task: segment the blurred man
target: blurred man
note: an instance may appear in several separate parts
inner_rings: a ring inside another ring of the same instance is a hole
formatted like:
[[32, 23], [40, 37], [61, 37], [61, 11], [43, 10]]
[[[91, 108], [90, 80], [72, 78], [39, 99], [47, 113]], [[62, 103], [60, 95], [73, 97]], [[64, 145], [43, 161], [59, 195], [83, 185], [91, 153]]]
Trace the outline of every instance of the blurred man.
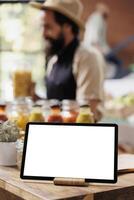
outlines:
[[78, 0], [46, 0], [44, 4], [36, 3], [31, 3], [33, 7], [40, 9], [44, 11], [43, 23], [44, 29], [44, 36], [46, 47], [45, 51], [46, 57], [46, 74], [45, 81], [48, 99], [57, 99], [61, 100], [65, 99], [72, 100], [88, 100], [92, 110], [94, 112], [96, 120], [100, 119], [101, 114], [100, 107], [103, 101], [103, 72], [99, 65], [99, 62], [94, 52], [89, 52], [80, 45], [79, 35], [80, 31], [84, 31], [84, 25], [81, 19], [83, 8], [81, 2]]

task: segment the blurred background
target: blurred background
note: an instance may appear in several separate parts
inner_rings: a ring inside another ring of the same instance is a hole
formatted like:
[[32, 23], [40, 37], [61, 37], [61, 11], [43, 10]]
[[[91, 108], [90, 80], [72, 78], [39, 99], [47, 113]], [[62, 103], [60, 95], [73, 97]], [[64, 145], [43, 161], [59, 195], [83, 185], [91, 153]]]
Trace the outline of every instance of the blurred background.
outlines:
[[[1, 81], [0, 90], [0, 96], [5, 99], [8, 100], [13, 98], [12, 79], [12, 72], [17, 68], [23, 67], [23, 66], [31, 68], [33, 73], [33, 80], [38, 83], [40, 89], [42, 72], [44, 63], [44, 56], [43, 49], [41, 20], [40, 19], [41, 15], [39, 11], [30, 7], [26, 1], [0, 1], [0, 83]], [[37, 69], [38, 66], [38, 71]], [[36, 67], [36, 72], [35, 71]]]
[[[120, 0], [116, 1], [106, 0], [101, 0], [101, 2], [105, 4], [109, 7], [110, 11], [110, 15], [108, 21], [108, 40], [110, 45], [114, 47], [115, 46], [121, 42], [125, 41], [129, 37], [134, 35], [134, 25], [133, 27], [134, 21], [134, 17], [133, 13], [134, 1], [132, 0]], [[119, 54], [120, 58], [122, 58], [124, 61], [126, 66], [128, 66], [134, 63], [134, 42], [132, 42], [122, 50]], [[99, 0], [89, 0], [91, 1], [86, 0], [82, 0], [82, 3], [83, 1], [85, 11], [83, 15], [83, 19], [86, 21], [88, 17], [93, 11], [97, 3], [101, 3], [100, 2]]]
[[[28, 4], [29, 1], [23, 0], [18, 1], [10, 0], [12, 1], [7, 0], [3, 1], [0, 1], [0, 73], [0, 79], [2, 84], [0, 86], [0, 96], [7, 99], [12, 98], [12, 85], [11, 81], [12, 79], [11, 75], [13, 70], [17, 67], [27, 66], [32, 68], [33, 74], [33, 80], [38, 83], [37, 90], [41, 90], [43, 86], [41, 82], [42, 78], [42, 70], [44, 70], [44, 64], [43, 45], [41, 21], [41, 12], [35, 9], [31, 8]], [[115, 2], [108, 0], [103, 0], [102, 3], [106, 3], [110, 10], [110, 15], [108, 21], [107, 36], [107, 40], [110, 46], [114, 48], [118, 45], [123, 47], [117, 53], [118, 57], [122, 60], [125, 68], [134, 67], [134, 26], [133, 28], [134, 18], [133, 11], [134, 1], [132, 0], [124, 1], [126, 0], [119, 0]], [[83, 19], [85, 22], [95, 9], [96, 4], [100, 2], [96, 0], [81, 0], [84, 6], [84, 10]], [[35, 69], [38, 65], [38, 72], [36, 69], [36, 76], [35, 73]], [[8, 87], [10, 90], [8, 88], [8, 94], [6, 91]], [[45, 1], [41, 0], [40, 3]]]

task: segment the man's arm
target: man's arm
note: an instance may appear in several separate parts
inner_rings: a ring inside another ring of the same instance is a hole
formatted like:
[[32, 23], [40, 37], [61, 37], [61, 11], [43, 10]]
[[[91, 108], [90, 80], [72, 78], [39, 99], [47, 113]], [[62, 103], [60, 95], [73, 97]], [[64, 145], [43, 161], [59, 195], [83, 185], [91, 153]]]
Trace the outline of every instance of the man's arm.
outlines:
[[102, 63], [100, 63], [98, 57], [97, 59], [97, 54], [85, 51], [81, 55], [80, 53], [80, 58], [78, 63], [77, 64], [76, 82], [77, 84], [77, 92], [76, 97], [78, 101], [82, 99], [89, 100], [89, 103], [91, 107], [91, 109], [95, 116], [95, 120], [99, 120], [101, 118], [102, 114], [103, 96], [103, 89], [104, 73]]

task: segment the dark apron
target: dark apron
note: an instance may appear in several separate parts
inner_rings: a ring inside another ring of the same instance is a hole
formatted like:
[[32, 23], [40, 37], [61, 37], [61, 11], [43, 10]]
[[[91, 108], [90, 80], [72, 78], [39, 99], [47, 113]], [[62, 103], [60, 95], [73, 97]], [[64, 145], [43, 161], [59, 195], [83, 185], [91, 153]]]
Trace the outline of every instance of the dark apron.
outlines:
[[68, 45], [68, 47], [61, 52], [59, 56], [58, 54], [58, 59], [56, 63], [54, 64], [51, 72], [50, 75], [45, 78], [46, 84], [47, 94], [47, 98], [49, 99], [53, 99], [64, 100], [62, 99], [75, 100], [76, 98], [76, 82], [73, 73], [73, 68], [72, 68], [74, 56], [79, 43], [77, 39], [74, 39], [72, 43]]

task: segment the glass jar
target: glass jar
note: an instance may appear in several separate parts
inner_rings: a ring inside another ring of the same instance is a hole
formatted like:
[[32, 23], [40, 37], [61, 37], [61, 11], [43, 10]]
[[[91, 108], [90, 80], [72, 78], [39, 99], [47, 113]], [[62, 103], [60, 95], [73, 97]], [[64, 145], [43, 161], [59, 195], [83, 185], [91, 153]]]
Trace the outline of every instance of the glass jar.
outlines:
[[8, 120], [8, 119], [5, 112], [6, 104], [4, 101], [0, 100], [0, 122], [3, 122]]
[[63, 123], [63, 119], [61, 113], [60, 102], [57, 100], [51, 100], [50, 103], [50, 107], [51, 107], [50, 111], [50, 115], [48, 117], [48, 122], [57, 123]]
[[78, 113], [79, 107], [76, 101], [70, 100], [63, 100], [62, 103], [62, 110], [63, 122], [66, 123], [75, 123], [76, 121], [76, 120]]
[[8, 119], [5, 113], [0, 113], [0, 123], [3, 122], [7, 121]]
[[82, 101], [80, 102], [79, 103], [80, 107], [78, 117], [77, 115], [76, 123], [94, 123], [94, 116], [87, 101]]
[[43, 113], [41, 109], [42, 108], [38, 106], [34, 106], [36, 107], [33, 107], [29, 117], [29, 122], [45, 122], [45, 117], [44, 119]]
[[20, 129], [24, 131], [29, 120], [29, 115], [31, 111], [33, 103], [31, 99], [27, 97], [28, 98], [18, 98], [14, 101], [13, 102], [9, 102], [6, 107], [6, 113], [9, 120], [14, 121], [15, 121]]
[[48, 118], [51, 112], [50, 105], [50, 104], [49, 100], [45, 100], [42, 102], [42, 106], [41, 107], [45, 120], [48, 121]]
[[12, 76], [13, 80], [13, 94], [15, 98], [22, 97], [26, 97], [31, 96], [31, 87], [33, 83], [32, 80], [32, 74], [31, 70], [25, 67], [20, 67], [19, 69], [15, 69], [13, 72]]
[[6, 104], [6, 102], [2, 100], [0, 100], [0, 113], [1, 113], [5, 112]]

